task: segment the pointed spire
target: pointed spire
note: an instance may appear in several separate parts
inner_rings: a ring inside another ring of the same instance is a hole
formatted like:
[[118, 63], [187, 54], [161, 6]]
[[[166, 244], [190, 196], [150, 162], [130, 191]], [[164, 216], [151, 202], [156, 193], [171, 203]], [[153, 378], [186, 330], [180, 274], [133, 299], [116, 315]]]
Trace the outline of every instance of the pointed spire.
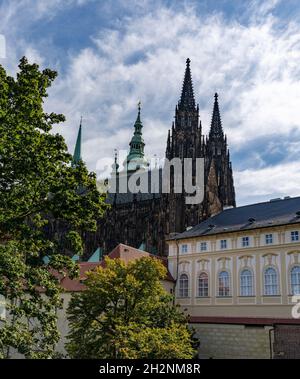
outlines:
[[82, 158], [81, 155], [82, 135], [82, 115], [81, 117], [80, 124], [77, 137], [72, 163], [74, 165], [75, 165], [80, 162]]
[[171, 138], [170, 133], [170, 128], [168, 131], [167, 144], [169, 147], [170, 145]]
[[[128, 171], [135, 171], [135, 166], [141, 168], [148, 166], [148, 162], [146, 160], [144, 156], [144, 148], [145, 144], [143, 139], [142, 132], [143, 125], [142, 125], [140, 113], [141, 113], [141, 101], [138, 104], [138, 113], [137, 118], [134, 125], [134, 134], [130, 142], [130, 151], [127, 157], [125, 162], [123, 163], [127, 165]], [[132, 164], [129, 163], [132, 162]]]
[[118, 152], [116, 148], [114, 151], [114, 162], [111, 167], [112, 167], [112, 174], [115, 175], [118, 173], [119, 166], [118, 161]]
[[223, 131], [220, 114], [218, 100], [218, 95], [216, 92], [214, 96], [215, 98], [213, 112], [212, 118], [210, 131], [209, 133], [209, 137], [210, 139], [214, 138], [213, 139], [223, 138], [224, 136]]
[[[143, 144], [142, 131], [143, 126], [141, 120], [141, 115], [140, 117], [141, 111], [141, 103], [139, 100], [138, 105], [138, 113], [137, 118], [134, 125], [135, 132], [134, 130], [134, 135], [131, 142], [136, 141], [138, 140], [138, 136], [141, 136], [139, 137], [139, 141], [142, 145]], [[130, 147], [131, 145], [131, 143], [130, 142]]]
[[168, 133], [167, 142], [166, 155], [167, 159], [169, 157], [171, 148], [171, 141], [170, 130], [169, 128]]
[[186, 67], [181, 97], [179, 102], [178, 107], [181, 110], [194, 110], [195, 108], [195, 102], [193, 88], [191, 73], [190, 66], [190, 61], [189, 57], [186, 61]]

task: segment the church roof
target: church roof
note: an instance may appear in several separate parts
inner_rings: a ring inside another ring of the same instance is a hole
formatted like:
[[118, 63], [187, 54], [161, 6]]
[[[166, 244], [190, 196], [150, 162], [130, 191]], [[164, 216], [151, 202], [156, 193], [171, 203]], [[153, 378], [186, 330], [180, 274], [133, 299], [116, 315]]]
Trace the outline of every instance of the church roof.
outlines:
[[294, 198], [274, 199], [267, 202], [258, 203], [234, 208], [226, 209], [218, 214], [202, 222], [191, 229], [170, 238], [169, 240], [197, 237], [209, 235], [222, 234], [228, 232], [242, 231], [275, 226], [300, 223], [300, 197], [296, 197]]

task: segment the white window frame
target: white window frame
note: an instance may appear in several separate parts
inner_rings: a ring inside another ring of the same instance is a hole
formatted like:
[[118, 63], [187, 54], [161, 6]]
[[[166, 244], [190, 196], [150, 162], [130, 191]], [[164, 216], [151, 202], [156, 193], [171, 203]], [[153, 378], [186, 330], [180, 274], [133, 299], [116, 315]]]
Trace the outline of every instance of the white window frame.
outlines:
[[249, 236], [245, 236], [243, 237], [242, 238], [242, 247], [249, 247], [250, 245], [250, 241]]
[[[299, 265], [295, 265], [291, 268], [290, 273], [291, 292], [292, 295], [300, 295], [300, 267]], [[292, 272], [296, 269], [298, 271], [295, 273]]]
[[[209, 295], [209, 278], [207, 273], [205, 272], [201, 272], [198, 277], [198, 297], [208, 297]], [[201, 276], [206, 276], [206, 279], [202, 279]]]
[[180, 298], [185, 298], [189, 297], [189, 276], [185, 273], [181, 273], [179, 277], [179, 279], [178, 294]]
[[[204, 242], [200, 242], [200, 250], [201, 252], [206, 251], [207, 251], [207, 242], [206, 241]], [[205, 248], [201, 248], [204, 246], [205, 246]]]
[[[227, 249], [228, 245], [227, 244], [227, 239], [224, 239], [220, 240], [220, 249], [223, 250]], [[225, 246], [226, 247], [223, 246], [224, 244]]]
[[[222, 270], [218, 275], [218, 296], [221, 297], [230, 297], [231, 295], [231, 284], [230, 282], [231, 280], [229, 272], [225, 270]], [[226, 274], [226, 278], [225, 276], [221, 274]], [[223, 277], [220, 276], [222, 275]]]
[[265, 244], [268, 245], [273, 244], [273, 234], [271, 233], [269, 234], [265, 234]]
[[[254, 276], [252, 270], [248, 268], [244, 268], [240, 273], [240, 296], [246, 297], [247, 296], [254, 296], [254, 287], [253, 289]], [[245, 272], [247, 272], [250, 274], [245, 275]]]
[[[279, 294], [279, 277], [277, 269], [271, 266], [264, 268], [264, 274], [263, 272], [264, 280], [264, 295], [267, 296], [278, 296]], [[270, 273], [271, 269], [274, 272]], [[270, 271], [269, 272], [269, 273], [266, 272]]]
[[182, 244], [181, 247], [181, 253], [184, 254], [188, 253], [188, 244]]
[[291, 231], [291, 242], [295, 242], [299, 241], [299, 231]]

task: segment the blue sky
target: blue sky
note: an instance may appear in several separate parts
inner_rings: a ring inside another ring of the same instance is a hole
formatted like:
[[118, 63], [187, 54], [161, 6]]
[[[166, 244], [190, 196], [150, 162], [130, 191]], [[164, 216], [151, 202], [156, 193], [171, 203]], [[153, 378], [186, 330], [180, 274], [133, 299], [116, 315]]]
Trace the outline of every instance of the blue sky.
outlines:
[[218, 91], [224, 129], [227, 135], [232, 158], [238, 205], [245, 204], [281, 196], [300, 196], [300, 4], [298, 0], [202, 0], [195, 1], [145, 0], [51, 0], [1, 0], [0, 5], [0, 32], [6, 39], [6, 58], [0, 59], [0, 63], [14, 76], [19, 58], [24, 55], [43, 66], [58, 70], [59, 76], [51, 90], [45, 106], [47, 110], [66, 114], [67, 122], [56, 130], [64, 135], [71, 151], [73, 151], [81, 113], [84, 119], [83, 142], [83, 156], [89, 168], [101, 175], [103, 166], [110, 166], [114, 148], [127, 149], [136, 115], [136, 103], [141, 100], [147, 156], [164, 157], [167, 133], [174, 116], [174, 109], [180, 95], [186, 57], [190, 58], [196, 98], [198, 103], [204, 132], [208, 132], [211, 116], [214, 92]]

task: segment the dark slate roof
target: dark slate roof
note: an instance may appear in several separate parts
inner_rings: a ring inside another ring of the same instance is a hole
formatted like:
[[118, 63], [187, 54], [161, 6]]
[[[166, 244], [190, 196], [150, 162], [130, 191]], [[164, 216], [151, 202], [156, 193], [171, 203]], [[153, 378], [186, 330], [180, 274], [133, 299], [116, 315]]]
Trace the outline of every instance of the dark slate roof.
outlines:
[[[169, 240], [190, 238], [199, 236], [221, 234], [221, 233], [248, 230], [279, 225], [300, 223], [300, 197], [291, 198], [277, 199], [266, 202], [253, 204], [234, 208], [226, 209], [218, 214], [204, 221], [192, 228], [184, 232], [171, 237]], [[299, 211], [299, 215], [295, 214]]]

